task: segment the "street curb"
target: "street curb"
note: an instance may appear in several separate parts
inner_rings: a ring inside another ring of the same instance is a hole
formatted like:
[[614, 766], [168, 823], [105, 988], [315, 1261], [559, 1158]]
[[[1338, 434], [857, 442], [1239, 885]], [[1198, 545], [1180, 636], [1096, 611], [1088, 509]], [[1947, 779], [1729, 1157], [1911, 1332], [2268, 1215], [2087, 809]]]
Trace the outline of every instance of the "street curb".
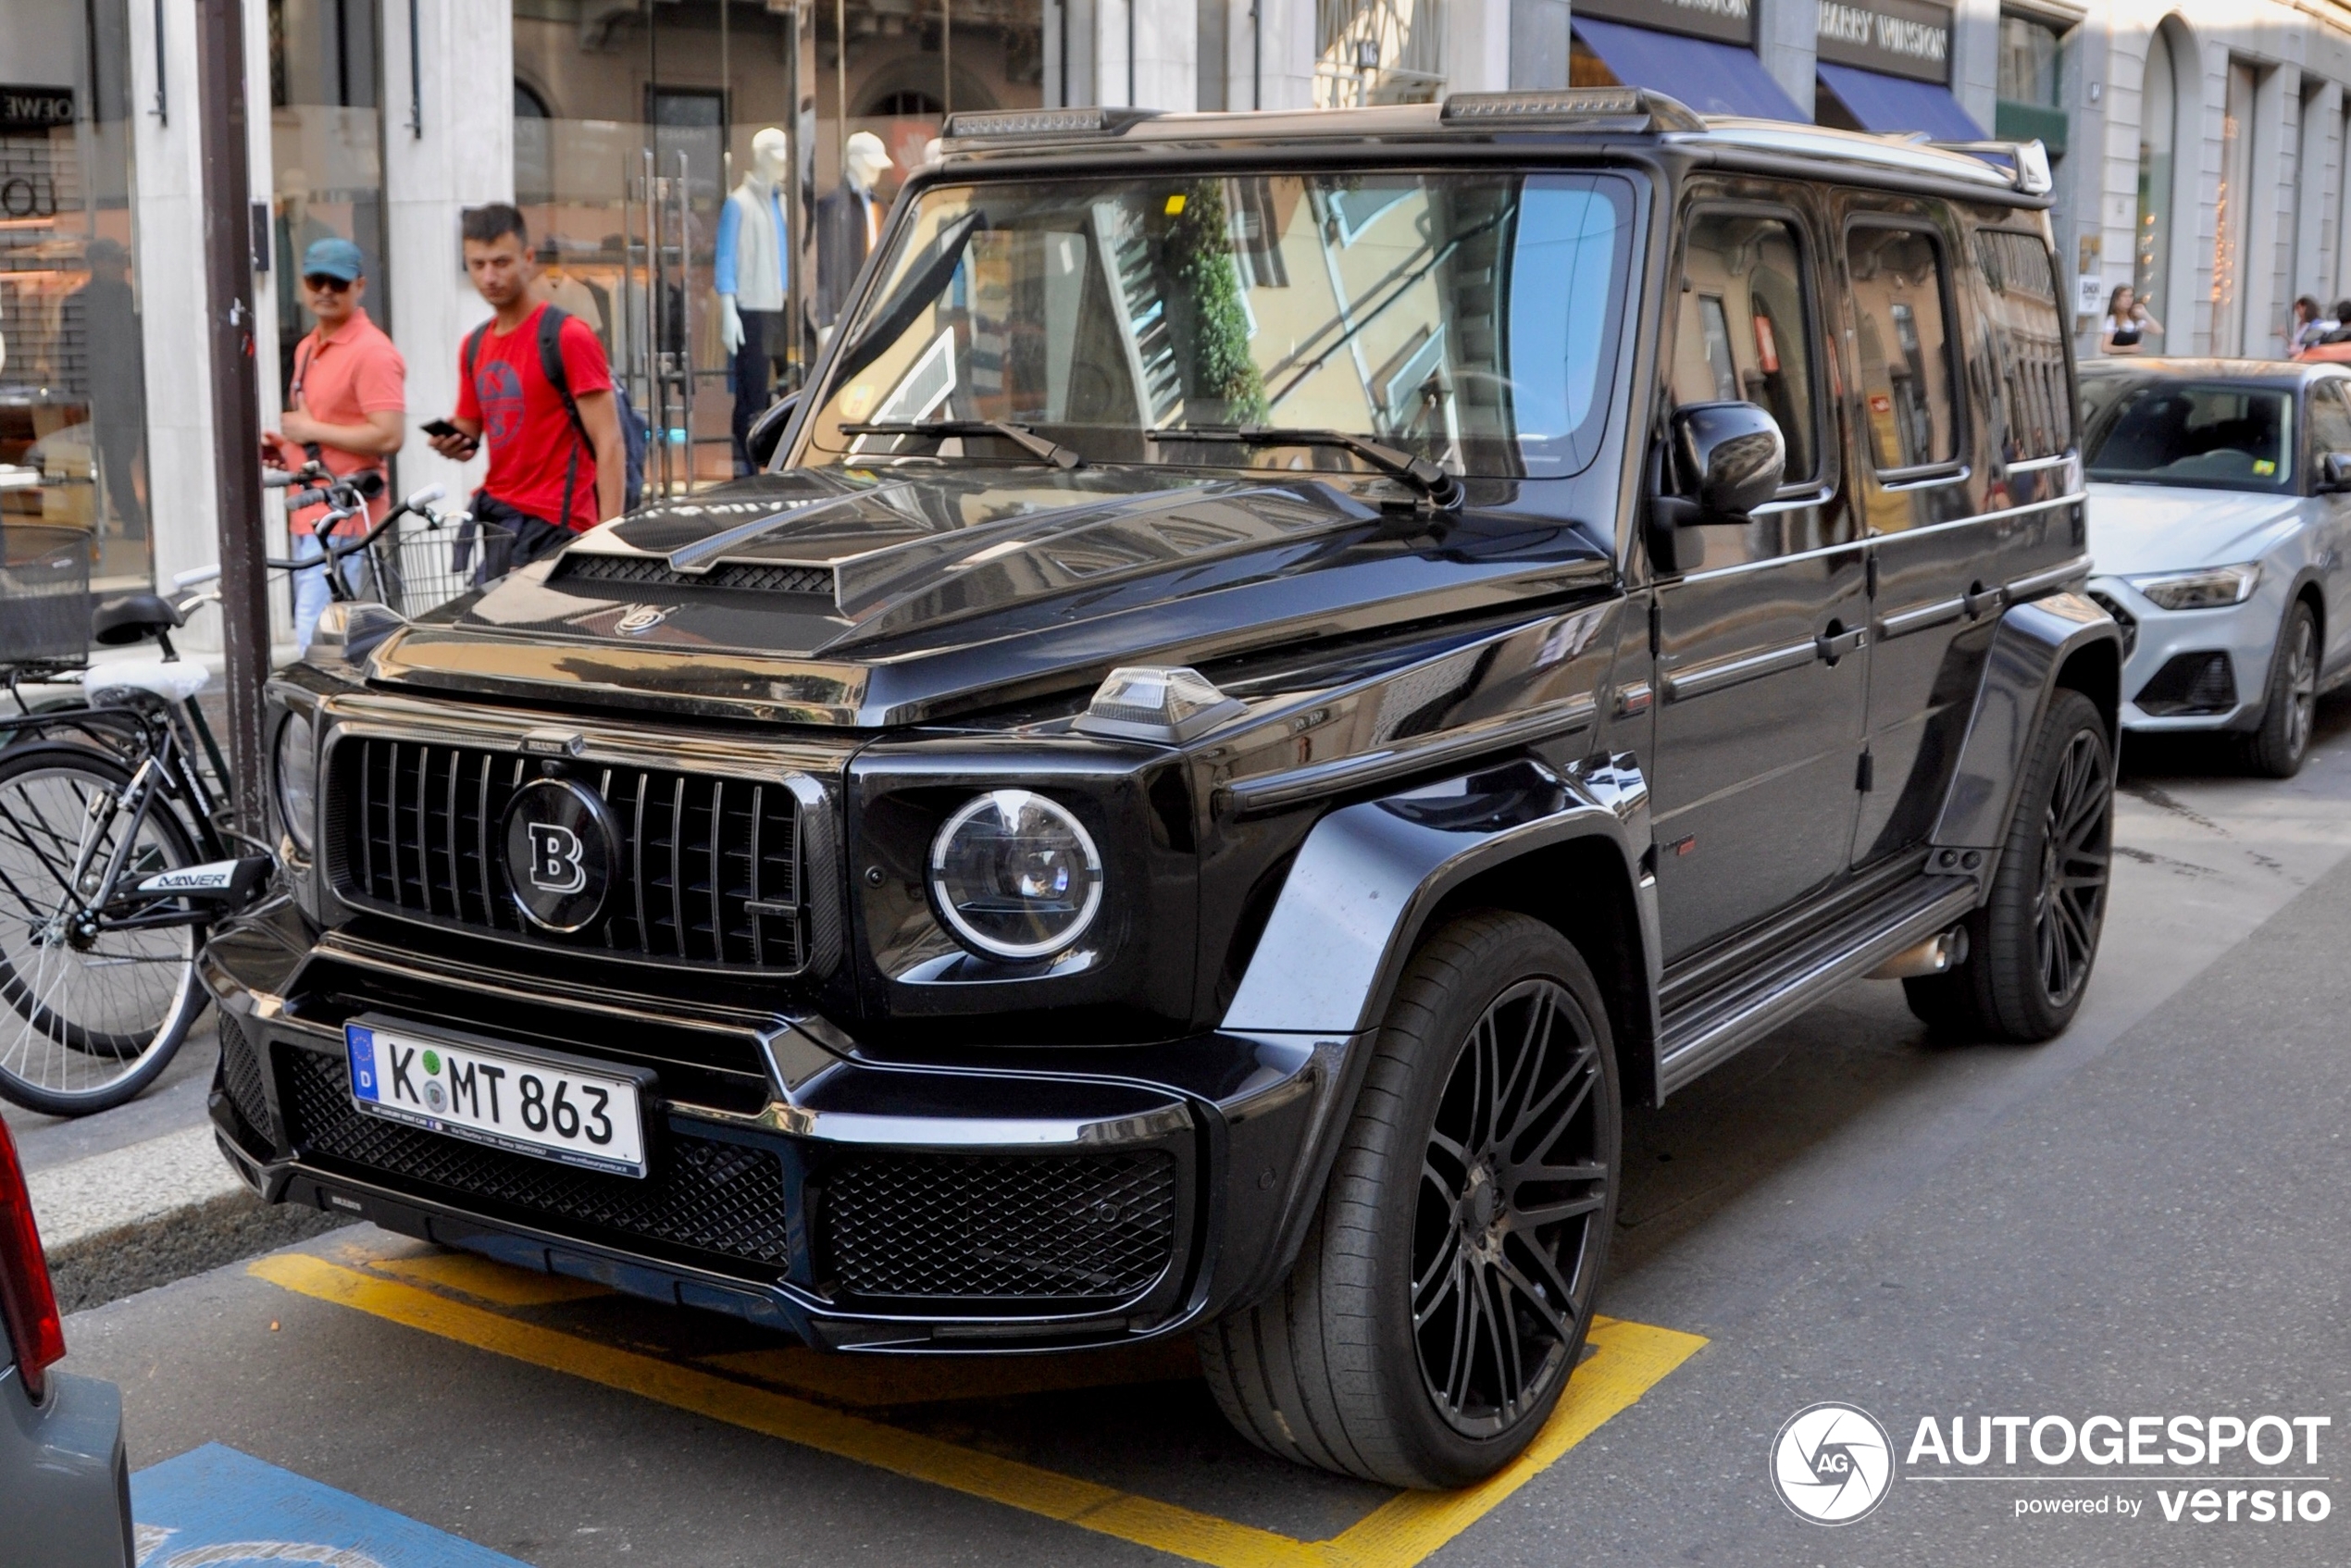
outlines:
[[243, 1184], [219, 1150], [210, 1122], [31, 1173], [27, 1182], [60, 1310], [72, 1313], [299, 1240], [351, 1222], [350, 1216], [264, 1202]]
[[45, 1251], [59, 1310], [69, 1314], [289, 1245], [324, 1232], [357, 1223], [353, 1216], [292, 1205], [269, 1205], [241, 1186], [235, 1190], [109, 1230], [93, 1233]]

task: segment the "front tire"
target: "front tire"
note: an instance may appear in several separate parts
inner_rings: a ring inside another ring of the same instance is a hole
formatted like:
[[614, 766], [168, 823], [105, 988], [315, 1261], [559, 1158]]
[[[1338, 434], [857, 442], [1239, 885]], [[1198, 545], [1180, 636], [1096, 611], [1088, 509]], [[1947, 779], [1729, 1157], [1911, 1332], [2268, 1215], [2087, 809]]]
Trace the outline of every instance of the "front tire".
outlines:
[[2309, 604], [2296, 598], [2285, 616], [2273, 654], [2266, 686], [2264, 713], [2259, 728], [2244, 740], [2245, 765], [2254, 773], [2274, 778], [2293, 778], [2299, 771], [2307, 756], [2313, 728], [2319, 669], [2317, 620]]
[[1393, 1487], [1457, 1487], [1489, 1475], [1516, 1458], [1546, 1423], [1581, 1355], [1604, 1264], [1619, 1186], [1621, 1113], [1612, 1039], [1595, 979], [1575, 949], [1549, 927], [1521, 914], [1482, 911], [1451, 919], [1418, 949], [1391, 1004], [1321, 1205], [1291, 1274], [1270, 1300], [1210, 1325], [1199, 1338], [1210, 1386], [1228, 1419], [1261, 1449], [1295, 1462]]
[[2059, 690], [2044, 716], [1988, 898], [1965, 922], [1970, 956], [1947, 974], [1905, 979], [1906, 995], [1914, 1014], [1942, 1033], [2021, 1043], [2043, 1042], [2063, 1030], [2079, 1008], [2096, 952], [2110, 876], [2115, 759], [2105, 719], [2094, 703], [2078, 691]]

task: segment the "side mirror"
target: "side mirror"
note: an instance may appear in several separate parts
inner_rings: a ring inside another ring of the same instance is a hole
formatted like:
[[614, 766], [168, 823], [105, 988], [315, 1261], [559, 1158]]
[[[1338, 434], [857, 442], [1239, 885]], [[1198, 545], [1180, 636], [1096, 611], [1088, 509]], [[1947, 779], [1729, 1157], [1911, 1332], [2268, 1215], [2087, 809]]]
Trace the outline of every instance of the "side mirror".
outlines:
[[1649, 554], [1659, 571], [1673, 575], [1697, 566], [1697, 539], [1678, 532], [1699, 525], [1743, 521], [1753, 509], [1773, 498], [1785, 479], [1785, 439], [1770, 413], [1746, 401], [1684, 404], [1671, 416], [1667, 461], [1681, 493], [1655, 495], [1650, 504]]
[[756, 417], [745, 435], [746, 452], [755, 470], [764, 470], [769, 463], [800, 403], [802, 393], [796, 392], [778, 400]]
[[2351, 491], [2351, 452], [2329, 452], [2320, 456], [2320, 489], [2325, 492]]

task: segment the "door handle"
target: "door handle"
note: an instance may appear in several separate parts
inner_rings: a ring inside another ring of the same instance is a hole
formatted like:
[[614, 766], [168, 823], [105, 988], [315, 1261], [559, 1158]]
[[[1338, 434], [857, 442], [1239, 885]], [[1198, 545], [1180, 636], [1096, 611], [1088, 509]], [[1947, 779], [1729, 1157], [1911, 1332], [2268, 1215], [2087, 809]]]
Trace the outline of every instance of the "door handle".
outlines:
[[1985, 588], [1979, 585], [1973, 585], [1960, 596], [1963, 611], [1970, 619], [1977, 618], [1987, 611], [2001, 608], [2005, 595], [2005, 590], [1999, 586]]
[[1866, 645], [1866, 628], [1858, 627], [1849, 630], [1831, 630], [1819, 633], [1814, 640], [1816, 657], [1833, 666], [1847, 654], [1858, 651]]

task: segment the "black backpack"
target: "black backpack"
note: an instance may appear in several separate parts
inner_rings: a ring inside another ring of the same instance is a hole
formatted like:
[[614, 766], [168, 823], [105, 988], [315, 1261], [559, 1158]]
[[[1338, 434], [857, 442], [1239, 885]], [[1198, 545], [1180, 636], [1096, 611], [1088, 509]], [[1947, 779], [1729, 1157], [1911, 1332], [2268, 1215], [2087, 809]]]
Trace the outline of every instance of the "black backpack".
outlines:
[[[551, 303], [541, 312], [537, 338], [541, 372], [562, 400], [579, 443], [567, 466], [563, 510], [557, 525], [567, 528], [579, 451], [593, 452], [593, 444], [568, 384], [560, 346], [561, 328], [572, 317]], [[624, 512], [632, 511], [641, 504], [649, 426], [634, 406], [622, 382], [616, 377], [612, 383], [624, 454]], [[492, 323], [484, 321], [466, 338], [461, 357], [466, 380], [471, 384], [479, 344]]]

